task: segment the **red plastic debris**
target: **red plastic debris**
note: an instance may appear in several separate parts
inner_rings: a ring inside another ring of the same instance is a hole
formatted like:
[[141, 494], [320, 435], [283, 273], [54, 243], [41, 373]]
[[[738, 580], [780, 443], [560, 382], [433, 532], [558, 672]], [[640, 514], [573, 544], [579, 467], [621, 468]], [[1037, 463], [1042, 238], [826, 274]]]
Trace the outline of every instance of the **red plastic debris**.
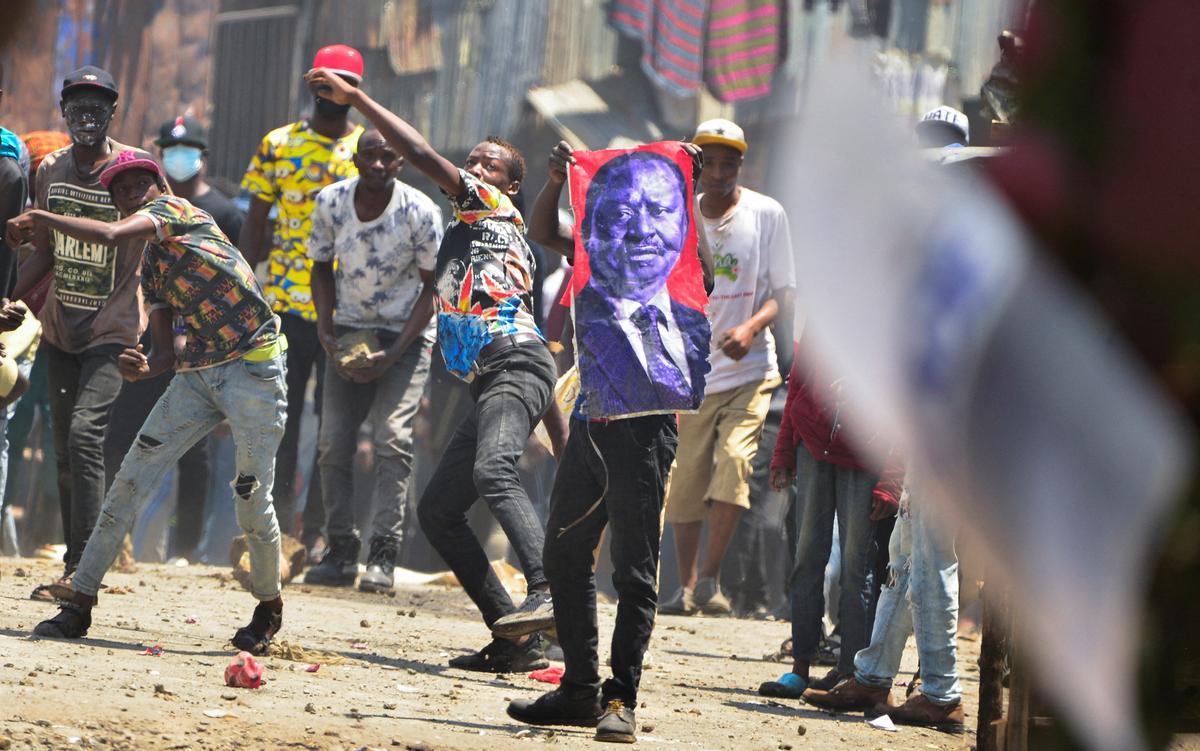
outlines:
[[261, 686], [263, 678], [263, 668], [250, 653], [242, 651], [234, 658], [226, 668], [224, 676], [226, 684], [232, 687], [257, 688]]
[[565, 670], [563, 667], [554, 666], [547, 668], [533, 671], [529, 674], [529, 678], [543, 682], [556, 685], [561, 683]]
[[318, 662], [314, 664], [311, 664], [306, 667], [305, 671], [311, 673], [317, 673], [321, 666]]
[[364, 650], [368, 649], [368, 643], [359, 641], [361, 642], [353, 642], [351, 645], [351, 649], [360, 650]]
[[163, 648], [158, 645], [154, 645], [150, 647], [147, 647], [144, 651], [140, 653], [141, 655], [156, 656], [161, 656], [163, 652]]

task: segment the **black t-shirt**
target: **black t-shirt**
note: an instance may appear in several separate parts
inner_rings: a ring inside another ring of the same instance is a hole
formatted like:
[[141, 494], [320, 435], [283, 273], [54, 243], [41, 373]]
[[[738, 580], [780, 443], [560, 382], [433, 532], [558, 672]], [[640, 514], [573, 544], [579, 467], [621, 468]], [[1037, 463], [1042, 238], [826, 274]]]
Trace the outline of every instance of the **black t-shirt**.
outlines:
[[16, 159], [0, 156], [0, 296], [5, 297], [10, 296], [15, 285], [17, 267], [15, 249], [9, 248], [3, 237], [8, 220], [22, 213], [27, 200], [27, 177]]
[[217, 189], [211, 187], [208, 191], [200, 196], [190, 199], [190, 203], [208, 213], [214, 220], [223, 233], [236, 245], [244, 219], [244, 214], [232, 201]]

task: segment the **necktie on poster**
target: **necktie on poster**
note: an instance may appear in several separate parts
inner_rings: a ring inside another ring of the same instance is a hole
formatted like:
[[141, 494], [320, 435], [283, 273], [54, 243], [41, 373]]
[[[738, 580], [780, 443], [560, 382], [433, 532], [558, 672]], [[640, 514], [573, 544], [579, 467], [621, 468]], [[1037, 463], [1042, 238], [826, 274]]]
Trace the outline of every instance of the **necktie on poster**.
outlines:
[[663, 338], [663, 330], [665, 326], [664, 314], [654, 305], [645, 305], [633, 314], [632, 318], [641, 335], [647, 370], [656, 388], [664, 399], [669, 399], [671, 394], [684, 392], [687, 388], [686, 379], [679, 367], [669, 358]]
[[959, 525], [988, 562], [988, 576], [1010, 583], [1022, 641], [1041, 686], [1087, 746], [1099, 749], [1142, 749], [1135, 705], [1138, 624], [1153, 551], [1188, 470], [1190, 435], [1182, 417], [1090, 303], [1039, 253], [1034, 240], [985, 180], [930, 164], [876, 99], [869, 78], [853, 61], [830, 62], [814, 84], [804, 119], [780, 141], [774, 161], [792, 166], [775, 193], [790, 213], [796, 241], [798, 288], [806, 352], [845, 378], [850, 434], [883, 436], [862, 448], [895, 445], [909, 459], [912, 475], [927, 492], [933, 515]]
[[580, 383], [579, 412], [590, 419], [696, 411], [703, 398], [711, 332], [704, 309], [708, 301], [697, 251], [691, 155], [677, 142], [661, 142], [628, 149], [577, 152], [569, 173], [571, 202], [575, 217], [574, 269], [570, 289]]

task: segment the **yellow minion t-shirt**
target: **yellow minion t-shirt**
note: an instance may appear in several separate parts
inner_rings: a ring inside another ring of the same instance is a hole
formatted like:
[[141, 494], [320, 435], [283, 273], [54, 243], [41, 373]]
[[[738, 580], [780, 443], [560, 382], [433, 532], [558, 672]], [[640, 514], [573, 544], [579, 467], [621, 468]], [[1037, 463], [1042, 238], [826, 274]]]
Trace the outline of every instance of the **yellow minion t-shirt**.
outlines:
[[364, 128], [358, 125], [348, 134], [335, 141], [317, 133], [303, 120], [273, 130], [266, 135], [246, 171], [240, 186], [254, 196], [275, 205], [277, 211], [272, 245], [268, 258], [268, 278], [264, 286], [264, 295], [274, 311], [298, 315], [309, 321], [317, 320], [311, 294], [311, 262], [307, 255], [307, 243], [316, 196], [324, 186], [358, 175], [352, 159]]

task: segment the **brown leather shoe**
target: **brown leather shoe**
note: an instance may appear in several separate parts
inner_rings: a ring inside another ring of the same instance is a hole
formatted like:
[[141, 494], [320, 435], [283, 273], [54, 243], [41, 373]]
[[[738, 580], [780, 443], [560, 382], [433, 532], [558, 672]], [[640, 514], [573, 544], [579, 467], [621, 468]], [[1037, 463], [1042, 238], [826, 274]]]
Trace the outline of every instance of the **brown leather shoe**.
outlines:
[[853, 676], [842, 681], [829, 690], [809, 689], [805, 691], [802, 697], [808, 704], [824, 709], [843, 712], [868, 709], [880, 704], [888, 706], [896, 706], [891, 696], [890, 688], [874, 688], [858, 682]]
[[961, 702], [945, 705], [936, 704], [922, 694], [918, 693], [906, 700], [900, 707], [877, 704], [872, 710], [875, 716], [887, 714], [895, 724], [929, 727], [948, 733], [962, 733], [964, 729], [964, 713]]

